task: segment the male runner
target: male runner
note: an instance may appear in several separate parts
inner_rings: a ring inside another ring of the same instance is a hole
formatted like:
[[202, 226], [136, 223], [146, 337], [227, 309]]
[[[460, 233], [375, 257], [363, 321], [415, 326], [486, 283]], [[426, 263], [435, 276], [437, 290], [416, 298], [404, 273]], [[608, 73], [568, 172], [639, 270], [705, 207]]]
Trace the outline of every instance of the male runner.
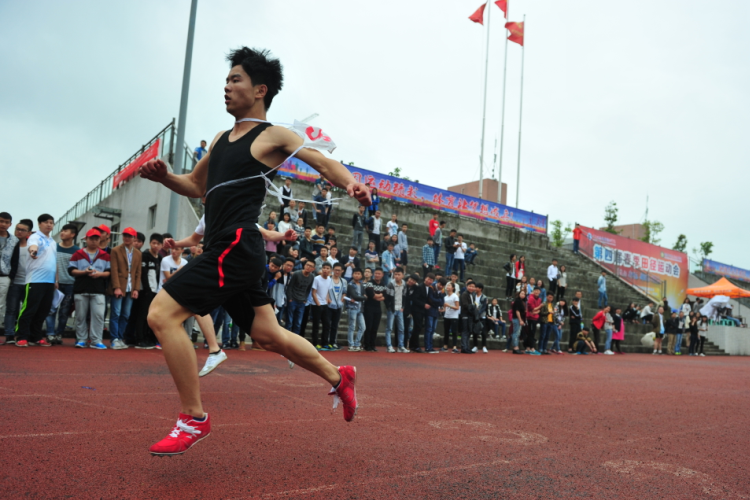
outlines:
[[[188, 175], [173, 175], [162, 160], [151, 160], [139, 169], [143, 178], [161, 183], [179, 194], [196, 198], [206, 194], [206, 250], [166, 283], [151, 305], [148, 319], [163, 348], [164, 354], [181, 399], [181, 411], [176, 425], [167, 437], [150, 448], [151, 453], [158, 456], [180, 454], [210, 434], [210, 418], [203, 410], [194, 350], [180, 325], [193, 314], [204, 315], [222, 304], [236, 322], [263, 348], [278, 353], [331, 383], [335, 409], [339, 398], [343, 403], [345, 421], [354, 419], [357, 407], [355, 388], [356, 368], [349, 366], [335, 367], [322, 357], [308, 341], [283, 329], [277, 322], [267, 294], [261, 285], [265, 259], [263, 241], [256, 225], [266, 193], [266, 179], [272, 179], [276, 169], [291, 155], [296, 155], [364, 205], [371, 205], [368, 187], [357, 182], [343, 165], [311, 149], [302, 149], [303, 139], [293, 131], [265, 122], [267, 109], [282, 86], [282, 68], [278, 59], [270, 59], [268, 51], [258, 51], [244, 47], [231, 52], [228, 57], [231, 67], [224, 90], [226, 109], [237, 120], [231, 130], [217, 134], [207, 153]], [[321, 136], [322, 131], [310, 128], [306, 131], [311, 141]]]

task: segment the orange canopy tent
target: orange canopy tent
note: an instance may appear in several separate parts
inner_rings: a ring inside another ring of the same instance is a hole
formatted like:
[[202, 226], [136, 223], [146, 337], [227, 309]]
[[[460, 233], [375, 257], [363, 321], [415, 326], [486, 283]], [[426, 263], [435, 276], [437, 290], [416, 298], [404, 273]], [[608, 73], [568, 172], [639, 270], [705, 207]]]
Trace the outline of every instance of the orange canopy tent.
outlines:
[[691, 296], [702, 297], [726, 296], [733, 299], [740, 298], [750, 298], [750, 292], [734, 285], [730, 281], [723, 277], [713, 284], [705, 287], [688, 289], [686, 293]]

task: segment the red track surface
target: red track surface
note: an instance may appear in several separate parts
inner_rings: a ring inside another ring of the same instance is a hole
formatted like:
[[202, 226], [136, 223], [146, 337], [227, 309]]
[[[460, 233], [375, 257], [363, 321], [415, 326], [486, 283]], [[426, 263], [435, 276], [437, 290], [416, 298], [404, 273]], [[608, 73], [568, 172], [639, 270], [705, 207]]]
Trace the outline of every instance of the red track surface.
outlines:
[[[213, 434], [180, 458], [152, 458], [147, 447], [171, 430], [179, 410], [177, 397], [160, 351], [99, 351], [66, 347], [19, 349], [8, 345], [0, 350], [0, 497], [5, 498], [427, 498], [431, 499], [482, 498], [748, 498], [750, 494], [750, 358], [681, 358], [644, 355], [610, 356], [515, 356], [493, 352], [488, 355], [325, 353], [333, 363], [357, 365], [360, 408], [354, 423], [344, 423], [340, 409], [332, 416], [325, 384], [297, 367], [292, 371], [281, 357], [267, 352], [229, 352], [230, 359], [202, 382], [205, 407], [212, 414]], [[199, 363], [207, 354], [200, 350]]]

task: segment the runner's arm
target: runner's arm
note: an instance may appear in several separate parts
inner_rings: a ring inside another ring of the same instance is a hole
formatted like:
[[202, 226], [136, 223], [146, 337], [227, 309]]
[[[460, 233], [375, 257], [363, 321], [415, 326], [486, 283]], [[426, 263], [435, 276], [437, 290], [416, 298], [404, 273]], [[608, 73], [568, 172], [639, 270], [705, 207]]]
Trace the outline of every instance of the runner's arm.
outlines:
[[193, 233], [190, 237], [180, 240], [176, 242], [171, 238], [166, 238], [164, 241], [164, 248], [169, 249], [179, 247], [184, 248], [193, 246], [198, 244], [203, 239], [203, 235], [197, 233]]
[[[372, 204], [369, 188], [362, 183], [356, 181], [351, 173], [340, 163], [326, 157], [315, 149], [303, 148], [295, 156], [308, 164], [335, 186], [346, 190], [348, 195], [355, 198], [363, 205], [368, 206]], [[290, 130], [282, 127], [272, 127], [272, 139], [277, 145], [279, 149], [290, 155], [303, 144], [303, 140], [297, 134]]]
[[141, 177], [155, 182], [159, 182], [171, 190], [184, 196], [195, 198], [199, 198], [205, 195], [206, 190], [208, 166], [212, 147], [223, 133], [221, 131], [214, 139], [208, 151], [189, 174], [177, 175], [169, 171], [165, 162], [159, 159], [149, 161], [138, 169]]

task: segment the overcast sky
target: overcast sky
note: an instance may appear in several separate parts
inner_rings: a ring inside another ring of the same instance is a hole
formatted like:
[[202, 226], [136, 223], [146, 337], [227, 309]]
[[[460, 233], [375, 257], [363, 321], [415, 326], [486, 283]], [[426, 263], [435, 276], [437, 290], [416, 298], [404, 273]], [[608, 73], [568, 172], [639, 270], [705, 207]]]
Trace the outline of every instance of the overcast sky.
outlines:
[[[665, 224], [662, 244], [671, 247], [680, 232], [687, 235], [690, 249], [702, 241], [715, 242], [714, 259], [750, 269], [748, 230], [741, 212], [747, 198], [750, 125], [749, 1], [634, 0], [629, 2], [534, 0], [510, 0], [510, 20], [527, 19], [520, 208], [596, 227], [603, 224], [604, 207], [611, 199], [619, 203], [621, 223], [641, 222], [648, 202], [649, 217]], [[285, 87], [273, 103], [268, 119], [286, 122], [320, 113], [313, 123], [324, 128], [339, 146], [332, 157], [384, 173], [396, 167], [421, 182], [443, 188], [479, 178], [485, 28], [466, 19], [480, 4], [480, 0], [395, 1], [200, 1], [198, 10], [186, 138], [192, 147], [233, 125], [223, 106], [223, 87], [228, 68], [224, 58], [229, 49], [242, 45], [271, 49], [285, 66]], [[47, 212], [60, 216], [178, 114], [190, 1], [51, 1], [29, 2], [0, 0], [0, 117], [2, 200], [0, 207], [19, 219]], [[485, 176], [492, 175], [495, 137], [499, 139], [504, 39], [500, 9], [492, 5]], [[508, 48], [508, 79], [502, 180], [509, 185], [509, 204], [515, 205], [521, 48], [512, 42]]]

